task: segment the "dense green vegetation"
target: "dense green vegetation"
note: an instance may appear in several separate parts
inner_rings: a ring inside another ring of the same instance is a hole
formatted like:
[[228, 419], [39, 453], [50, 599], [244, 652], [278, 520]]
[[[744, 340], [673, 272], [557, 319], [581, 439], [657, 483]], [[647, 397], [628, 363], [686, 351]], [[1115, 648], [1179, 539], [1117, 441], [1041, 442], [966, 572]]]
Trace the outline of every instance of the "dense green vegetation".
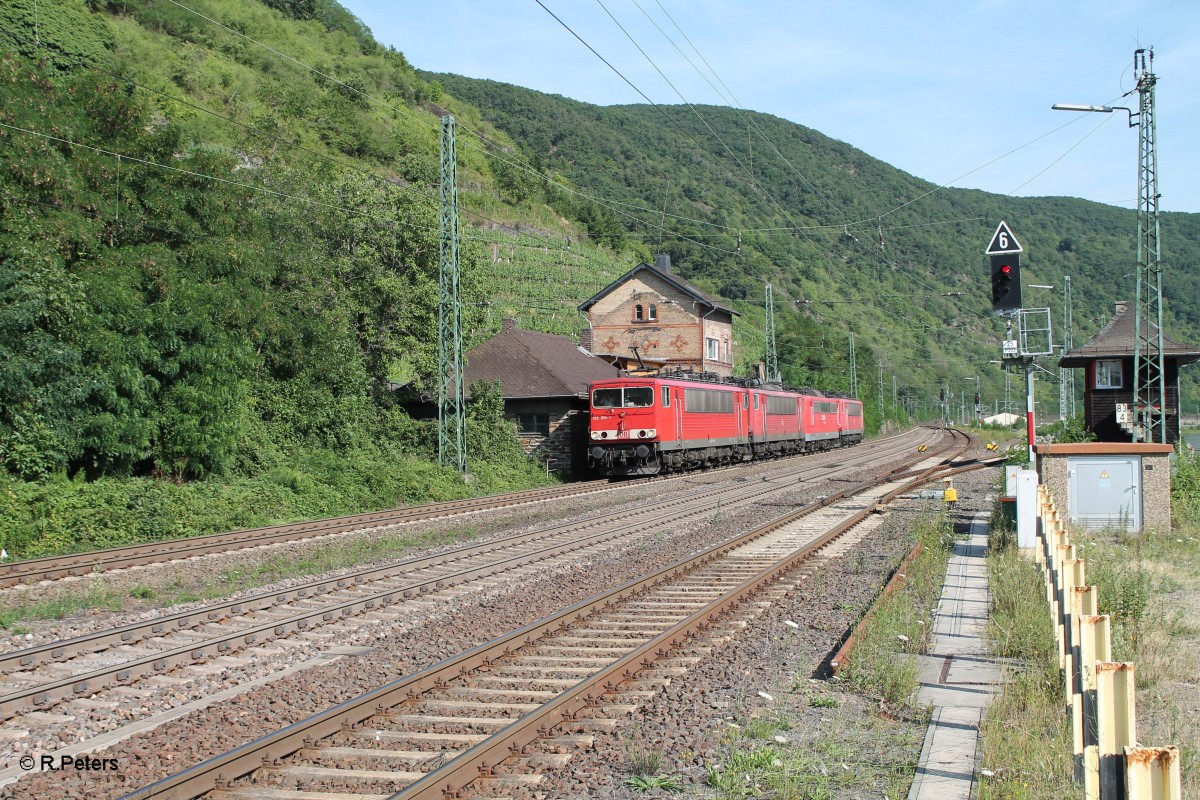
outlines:
[[[775, 285], [779, 359], [791, 384], [846, 391], [851, 388], [849, 333], [870, 429], [923, 412], [941, 384], [960, 394], [982, 373], [986, 398], [995, 397], [1000, 379], [981, 365], [996, 352], [998, 327], [986, 312], [980, 252], [997, 220], [1005, 217], [1023, 239], [1037, 281], [1076, 275], [1077, 322], [1093, 329], [1132, 257], [1131, 214], [1101, 205], [1062, 199], [1021, 200], [948, 189], [906, 206], [932, 187], [810, 129], [764, 115], [717, 108], [698, 109], [738, 160], [686, 108], [597, 107], [491, 82], [420, 73], [332, 0], [59, 0], [10, 0], [0, 11], [0, 324], [0, 542], [15, 555], [205, 531], [527, 484], [537, 480], [492, 396], [474, 409], [471, 450], [476, 479], [468, 486], [433, 466], [434, 431], [405, 414], [396, 389], [427, 391], [435, 373], [441, 123], [448, 111], [457, 119], [465, 333], [469, 347], [493, 334], [507, 315], [529, 328], [571, 335], [584, 324], [575, 307], [638, 262], [668, 251], [681, 275], [738, 308], [735, 334], [741, 371], [764, 358], [763, 282]], [[1200, 324], [1200, 284], [1181, 268], [1170, 275], [1171, 330], [1184, 338]], [[1195, 264], [1200, 234], [1198, 215], [1166, 215], [1163, 234], [1171, 264]], [[772, 143], [755, 148], [753, 184], [741, 171], [749, 126]]]
[[[442, 74], [420, 73], [459, 99], [474, 103], [486, 119], [521, 143], [528, 160], [592, 196], [617, 201], [628, 242], [648, 242], [670, 254], [684, 276], [745, 306], [761, 303], [763, 282], [771, 281], [785, 317], [779, 327], [795, 344], [786, 363], [794, 368], [810, 349], [818, 360], [834, 349], [845, 371], [846, 332], [859, 336], [859, 377], [869, 401], [878, 389], [875, 365], [861, 363], [862, 348], [875, 348], [884, 364], [886, 402], [890, 405], [890, 375], [900, 375], [899, 395], [927, 401], [943, 385], [958, 395], [976, 375], [981, 375], [985, 404], [1002, 395], [1003, 375], [987, 362], [998, 357], [1003, 326], [992, 316], [984, 250], [1000, 220], [1006, 220], [1023, 243], [1025, 283], [1063, 285], [1062, 276], [1072, 276], [1074, 341], [1081, 344], [1111, 317], [1114, 300], [1132, 298], [1136, 213], [1072, 198], [1016, 198], [965, 190], [941, 190], [808, 128], [764, 114], [719, 107], [622, 106], [602, 108], [509, 85]], [[1168, 332], [1184, 341], [1200, 341], [1200, 214], [1163, 214], [1161, 219]], [[1052, 306], [1055, 326], [1061, 322], [1062, 294], [1027, 289], [1026, 304]], [[794, 383], [811, 383], [811, 366], [784, 372]], [[1046, 384], [1044, 402], [1056, 411], [1057, 386]], [[1185, 407], [1194, 407], [1197, 395], [1193, 381], [1185, 385]]]

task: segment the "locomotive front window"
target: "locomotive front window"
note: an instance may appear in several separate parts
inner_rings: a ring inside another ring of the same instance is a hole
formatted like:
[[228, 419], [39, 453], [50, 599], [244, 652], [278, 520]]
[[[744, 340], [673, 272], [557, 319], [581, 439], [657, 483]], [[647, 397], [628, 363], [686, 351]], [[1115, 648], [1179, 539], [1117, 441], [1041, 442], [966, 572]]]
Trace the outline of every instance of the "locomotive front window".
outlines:
[[624, 390], [624, 407], [649, 407], [653, 405], [654, 401], [654, 392], [653, 387], [629, 387]]
[[622, 390], [619, 388], [601, 388], [593, 391], [593, 407], [598, 408], [609, 408], [621, 406], [622, 400]]

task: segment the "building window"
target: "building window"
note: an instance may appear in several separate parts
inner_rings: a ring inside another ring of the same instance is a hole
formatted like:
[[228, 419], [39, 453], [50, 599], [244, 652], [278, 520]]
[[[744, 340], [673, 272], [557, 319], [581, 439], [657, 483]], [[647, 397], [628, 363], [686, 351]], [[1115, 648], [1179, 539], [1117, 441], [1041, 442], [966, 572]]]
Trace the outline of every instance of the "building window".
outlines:
[[648, 319], [654, 322], [657, 318], [656, 313], [656, 304], [651, 304], [649, 307], [649, 312]]
[[706, 337], [705, 341], [706, 345], [706, 359], [715, 361], [719, 359], [719, 347], [720, 343], [718, 339]]
[[549, 435], [549, 413], [531, 413], [529, 414], [518, 414], [515, 419], [518, 429], [518, 433], [523, 436], [542, 436], [544, 437]]
[[643, 316], [644, 312], [642, 304], [635, 305], [634, 321], [643, 321]]
[[1119, 389], [1123, 387], [1122, 361], [1118, 360], [1097, 360], [1095, 364], [1095, 389]]

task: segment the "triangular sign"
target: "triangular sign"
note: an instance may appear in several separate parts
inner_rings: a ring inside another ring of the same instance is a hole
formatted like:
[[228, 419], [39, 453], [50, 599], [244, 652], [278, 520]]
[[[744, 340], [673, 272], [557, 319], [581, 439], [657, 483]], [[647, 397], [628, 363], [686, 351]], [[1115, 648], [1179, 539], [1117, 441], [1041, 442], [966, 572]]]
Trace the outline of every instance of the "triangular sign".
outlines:
[[1011, 231], [1006, 222], [1001, 221], [993, 236], [985, 254], [992, 255], [1023, 252], [1023, 249]]

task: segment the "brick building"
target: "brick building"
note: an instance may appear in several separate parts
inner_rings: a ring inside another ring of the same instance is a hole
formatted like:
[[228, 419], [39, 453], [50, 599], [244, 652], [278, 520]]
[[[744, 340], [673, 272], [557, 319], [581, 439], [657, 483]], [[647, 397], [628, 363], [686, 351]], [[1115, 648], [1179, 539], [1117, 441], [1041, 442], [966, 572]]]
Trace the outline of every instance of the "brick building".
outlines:
[[562, 473], [583, 472], [586, 467], [588, 412], [588, 383], [614, 377], [618, 371], [609, 363], [588, 353], [567, 337], [519, 329], [514, 320], [506, 319], [499, 334], [469, 351], [465, 356], [464, 376], [467, 388], [479, 380], [500, 382], [506, 417], [515, 422], [525, 450], [554, 471]]
[[639, 366], [681, 368], [728, 377], [733, 375], [734, 361], [732, 330], [733, 316], [738, 313], [720, 301], [710, 298], [672, 272], [669, 255], [658, 255], [654, 265], [642, 263], [610, 284], [578, 307], [588, 316], [589, 327], [581, 337], [585, 348], [621, 369], [631, 369]]

